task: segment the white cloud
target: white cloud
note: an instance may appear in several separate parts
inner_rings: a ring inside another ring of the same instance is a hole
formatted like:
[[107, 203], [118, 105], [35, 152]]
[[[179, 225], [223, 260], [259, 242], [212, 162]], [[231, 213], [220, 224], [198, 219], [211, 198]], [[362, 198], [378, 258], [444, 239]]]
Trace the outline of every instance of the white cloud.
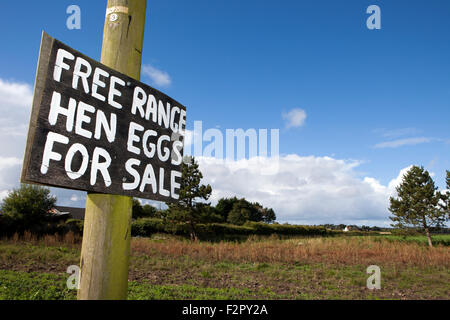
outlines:
[[382, 136], [389, 139], [399, 138], [399, 137], [415, 135], [422, 133], [422, 132], [423, 131], [416, 128], [409, 127], [411, 128], [407, 128], [391, 129], [392, 130], [384, 129], [378, 129], [374, 130], [374, 133], [380, 134]]
[[286, 122], [286, 127], [289, 128], [295, 127], [299, 127], [303, 126], [306, 120], [307, 116], [305, 110], [301, 109], [294, 109], [286, 113], [282, 113], [282, 117]]
[[430, 138], [422, 137], [418, 137], [416, 138], [412, 138], [400, 139], [379, 143], [374, 146], [376, 148], [397, 148], [402, 146], [411, 145], [415, 145], [419, 144], [428, 143], [432, 141], [432, 139]]
[[22, 159], [11, 157], [3, 158], [5, 157], [0, 157], [0, 170], [8, 169], [15, 166], [22, 164]]
[[32, 101], [32, 89], [28, 84], [11, 82], [4, 80], [0, 78], [0, 105], [2, 108], [9, 108], [13, 109], [18, 108], [24, 108], [28, 110], [30, 109]]
[[6, 198], [9, 192], [8, 190], [2, 190], [4, 191], [0, 191], [0, 201], [3, 201], [4, 198]]
[[25, 147], [27, 130], [32, 102], [32, 90], [31, 86], [27, 84], [8, 81], [0, 78], [0, 143], [1, 147], [0, 154], [0, 199], [4, 198], [10, 190], [19, 186], [20, 173], [22, 165], [22, 160]]
[[149, 77], [153, 83], [157, 85], [157, 86], [166, 87], [170, 86], [172, 81], [170, 75], [166, 72], [158, 69], [150, 65], [143, 65], [142, 70], [142, 71], [144, 75]]
[[0, 78], [0, 144], [2, 147], [1, 156], [6, 157], [22, 157], [24, 151], [32, 102], [32, 89], [30, 85], [22, 83], [16, 83], [4, 80]]
[[19, 185], [20, 172], [22, 163], [22, 159], [14, 157], [0, 157], [0, 200], [7, 196], [8, 192]]
[[403, 178], [406, 174], [412, 167], [412, 165], [402, 169], [396, 179], [391, 180], [388, 186], [388, 187], [392, 192], [392, 193], [396, 194], [395, 188], [402, 183]]
[[213, 187], [212, 202], [214, 203], [223, 197], [244, 197], [251, 201], [257, 201], [265, 206], [274, 208], [277, 214], [278, 221], [305, 224], [339, 223], [350, 224], [365, 224], [388, 226], [390, 222], [388, 209], [389, 197], [394, 194], [396, 185], [401, 179], [400, 175], [385, 186], [375, 179], [370, 177], [361, 178], [356, 170], [360, 163], [356, 161], [350, 161], [335, 159], [328, 157], [301, 157], [297, 155], [290, 155], [279, 158], [279, 169], [277, 173], [270, 175], [261, 175], [266, 167], [270, 172], [274, 160], [269, 158], [256, 158], [248, 160], [230, 161], [224, 161], [211, 158], [197, 158], [205, 178], [203, 183], [209, 183]]

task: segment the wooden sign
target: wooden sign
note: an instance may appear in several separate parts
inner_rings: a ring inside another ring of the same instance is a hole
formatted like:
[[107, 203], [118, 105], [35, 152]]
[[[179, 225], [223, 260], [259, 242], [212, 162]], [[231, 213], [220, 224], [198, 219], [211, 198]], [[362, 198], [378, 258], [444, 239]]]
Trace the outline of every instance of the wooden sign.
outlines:
[[44, 33], [42, 40], [32, 111], [21, 181], [25, 183], [31, 183], [99, 193], [123, 195], [168, 202], [176, 201], [179, 197], [180, 180], [186, 121], [186, 108], [176, 101], [155, 89], [109, 68], [74, 50]]

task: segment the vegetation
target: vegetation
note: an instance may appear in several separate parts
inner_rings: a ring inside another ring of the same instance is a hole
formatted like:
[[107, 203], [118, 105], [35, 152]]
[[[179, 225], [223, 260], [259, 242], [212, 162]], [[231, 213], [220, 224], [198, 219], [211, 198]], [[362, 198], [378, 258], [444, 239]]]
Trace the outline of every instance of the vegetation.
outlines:
[[[217, 241], [224, 240], [236, 240], [245, 239], [252, 235], [260, 235], [299, 236], [315, 236], [334, 235], [322, 227], [317, 227], [281, 224], [268, 224], [259, 222], [248, 222], [241, 226], [222, 223], [198, 223], [195, 228], [197, 239]], [[133, 222], [132, 227], [132, 236], [149, 237], [156, 233], [169, 233], [180, 236], [189, 237], [191, 233], [191, 229], [189, 223], [179, 222], [169, 225], [163, 219], [151, 218], [147, 219], [140, 219]]]
[[219, 200], [215, 208], [216, 214], [220, 216], [223, 222], [226, 222], [237, 225], [242, 225], [245, 223], [250, 221], [257, 222], [273, 223], [276, 219], [276, 216], [274, 210], [270, 208], [265, 208], [258, 203], [251, 203], [244, 198], [240, 199], [234, 198], [223, 198]]
[[[132, 233], [132, 250], [129, 279], [129, 299], [373, 299], [448, 299], [450, 276], [448, 269], [450, 265], [450, 235], [433, 235], [434, 248], [425, 248], [431, 242], [430, 233], [449, 230], [440, 228], [449, 217], [448, 209], [450, 192], [438, 192], [430, 176], [423, 168], [413, 167], [397, 189], [398, 198], [391, 198], [392, 219], [400, 229], [389, 229], [392, 235], [379, 234], [386, 229], [352, 226], [351, 232], [343, 233], [344, 225], [303, 226], [275, 223], [276, 216], [273, 210], [237, 197], [221, 199], [215, 207], [207, 203], [212, 191], [210, 185], [201, 185], [202, 175], [194, 158], [184, 164], [179, 203], [169, 205], [168, 210], [159, 210], [134, 199]], [[65, 273], [68, 266], [79, 264], [83, 221], [70, 219], [60, 224], [50, 224], [47, 213], [56, 201], [44, 187], [21, 186], [7, 197], [2, 206], [4, 214], [0, 216], [0, 299], [69, 300], [76, 298], [76, 292], [67, 289], [66, 282], [69, 275]], [[382, 271], [382, 289], [373, 291], [366, 288], [368, 265], [379, 265]], [[5, 221], [14, 221], [16, 225], [6, 224]], [[450, 181], [450, 175], [447, 170], [447, 185]], [[424, 230], [428, 235], [422, 236], [419, 232]], [[193, 242], [185, 238], [200, 240]], [[4, 226], [9, 232], [2, 232]]]
[[446, 216], [448, 221], [449, 218], [450, 220], [450, 171], [446, 170], [446, 186], [447, 190], [446, 191], [441, 193], [441, 198], [439, 203], [440, 209]]
[[[129, 299], [426, 299], [448, 299], [450, 276], [448, 272], [450, 258], [448, 248], [440, 245], [428, 250], [422, 244], [403, 242], [377, 237], [300, 238], [285, 240], [273, 238], [253, 238], [241, 243], [223, 242], [219, 243], [195, 242], [180, 240], [168, 235], [154, 235], [152, 239], [132, 239], [132, 251], [129, 280]], [[71, 239], [46, 237], [46, 240], [14, 239], [0, 241], [0, 299], [75, 299], [75, 292], [66, 290], [66, 281], [69, 275], [65, 273], [68, 266], [79, 263], [80, 246]], [[382, 289], [373, 291], [366, 288], [366, 267], [373, 264], [380, 265], [382, 272]]]
[[427, 237], [429, 246], [432, 247], [432, 242], [429, 230], [430, 226], [441, 227], [448, 219], [448, 213], [439, 206], [439, 202], [442, 198], [442, 194], [438, 192], [433, 180], [427, 171], [422, 167], [413, 166], [404, 176], [402, 182], [396, 189], [398, 194], [398, 198], [390, 198], [390, 210], [394, 216], [389, 218], [395, 223], [393, 226], [403, 228], [410, 226], [420, 226], [424, 230]]
[[54, 206], [56, 202], [56, 198], [50, 195], [50, 190], [39, 186], [22, 184], [19, 188], [12, 190], [5, 198], [1, 206], [1, 212], [3, 213], [0, 217], [0, 234], [10, 235], [16, 232], [22, 233], [27, 230], [37, 233], [41, 233], [47, 229], [52, 233], [56, 232], [58, 228], [55, 224], [51, 223], [49, 212]]
[[12, 219], [10, 220], [21, 222], [25, 228], [31, 227], [44, 221], [47, 216], [49, 211], [53, 208], [56, 202], [56, 198], [50, 195], [50, 189], [34, 185], [30, 185], [22, 184], [19, 188], [12, 190], [3, 201], [1, 209], [5, 217]]
[[158, 217], [158, 210], [154, 207], [150, 205], [146, 204], [147, 205], [142, 206], [140, 201], [136, 199], [133, 199], [132, 215], [133, 219], [148, 218], [154, 218]]
[[168, 225], [172, 225], [182, 222], [188, 226], [191, 239], [195, 240], [198, 238], [196, 228], [199, 223], [206, 222], [211, 218], [209, 214], [213, 212], [210, 209], [210, 204], [204, 202], [210, 198], [212, 191], [211, 185], [202, 185], [201, 181], [203, 177], [198, 164], [193, 157], [186, 157], [182, 164], [182, 175], [180, 184], [179, 201], [174, 204], [169, 204], [169, 208], [165, 211], [164, 219]]
[[[377, 241], [384, 241], [399, 242], [414, 243], [422, 245], [428, 245], [428, 241], [427, 237], [422, 235], [408, 236], [391, 235], [387, 235], [387, 236], [380, 237], [374, 240]], [[433, 235], [433, 244], [436, 245], [446, 246], [450, 246], [450, 235], [436, 234], [438, 235]]]

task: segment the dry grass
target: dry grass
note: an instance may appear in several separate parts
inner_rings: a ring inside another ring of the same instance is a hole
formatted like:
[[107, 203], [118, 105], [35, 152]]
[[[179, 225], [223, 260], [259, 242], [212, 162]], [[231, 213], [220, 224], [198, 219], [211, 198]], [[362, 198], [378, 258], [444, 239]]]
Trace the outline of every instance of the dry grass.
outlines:
[[63, 245], [72, 247], [80, 245], [83, 237], [76, 235], [71, 231], [63, 235], [50, 235], [38, 236], [33, 234], [29, 232], [24, 232], [24, 234], [20, 236], [17, 232], [11, 238], [5, 238], [1, 239], [4, 243], [16, 244], [27, 243], [35, 245], [55, 246], [59, 246]]
[[[133, 255], [180, 257], [186, 257], [216, 262], [227, 261], [233, 262], [260, 263], [315, 264], [319, 263], [335, 265], [368, 265], [372, 264], [387, 265], [406, 265], [424, 267], [431, 266], [450, 267], [450, 247], [438, 246], [431, 248], [415, 243], [382, 241], [369, 237], [311, 238], [280, 240], [274, 238], [264, 239], [254, 237], [243, 243], [231, 242], [210, 243], [206, 242], [193, 242], [171, 238], [161, 241], [155, 241], [145, 238], [133, 238], [131, 243]], [[55, 235], [48, 235], [41, 237], [37, 237], [26, 231], [22, 237], [17, 234], [8, 239], [2, 239], [2, 242], [14, 244], [25, 243], [36, 245], [80, 247], [81, 237], [70, 232], [63, 236]]]
[[371, 238], [322, 238], [287, 240], [248, 241], [243, 243], [222, 242], [217, 244], [200, 242], [192, 242], [173, 240], [167, 240], [163, 242], [156, 242], [146, 239], [132, 239], [132, 250], [135, 255], [166, 255], [174, 257], [187, 256], [193, 259], [204, 259], [212, 261], [248, 262], [271, 263], [291, 263], [302, 264], [317, 263], [345, 265], [368, 265], [372, 264], [389, 265], [410, 265], [423, 267], [430, 266], [448, 267], [450, 263], [450, 250], [446, 247], [429, 248], [413, 243], [403, 243], [383, 241], [375, 241]]

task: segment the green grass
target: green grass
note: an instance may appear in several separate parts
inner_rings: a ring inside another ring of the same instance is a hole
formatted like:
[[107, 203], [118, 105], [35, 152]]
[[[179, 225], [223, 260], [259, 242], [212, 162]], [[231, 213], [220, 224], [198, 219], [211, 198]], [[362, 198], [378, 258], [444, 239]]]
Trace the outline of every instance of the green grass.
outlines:
[[[377, 239], [385, 239], [389, 241], [398, 242], [412, 242], [417, 243], [423, 245], [428, 245], [428, 241], [426, 236], [409, 236], [391, 235], [387, 235], [385, 236], [381, 236]], [[450, 234], [446, 234], [444, 235], [433, 235], [431, 236], [433, 245], [437, 245], [450, 246]]]
[[[230, 283], [246, 282], [245, 286], [210, 287], [196, 283], [157, 285], [144, 281], [129, 281], [128, 300], [246, 300], [269, 299], [400, 299], [408, 298], [423, 299], [449, 299], [449, 285], [443, 285], [448, 279], [448, 271], [431, 268], [427, 270], [412, 268], [400, 271], [393, 269], [384, 269], [382, 275], [382, 290], [370, 291], [365, 288], [366, 275], [364, 271], [365, 266], [357, 266], [333, 269], [329, 267], [318, 265], [312, 268], [294, 267], [268, 266], [262, 274], [255, 278], [251, 273], [239, 273], [240, 265], [233, 265], [229, 273], [236, 276]], [[76, 291], [67, 289], [66, 284], [68, 274], [56, 274], [0, 270], [0, 300], [71, 300], [76, 299]], [[210, 266], [210, 272], [220, 277], [220, 269], [215, 266]], [[284, 291], [280, 291], [280, 287], [273, 286], [274, 278], [283, 284]], [[255, 270], [259, 266], [247, 266], [246, 270]], [[267, 283], [261, 280], [268, 279]]]
[[76, 292], [71, 290], [67, 289], [66, 284], [67, 278], [62, 275], [39, 273], [13, 272], [15, 271], [0, 270], [0, 300], [71, 300], [76, 298]]
[[[448, 281], [449, 277], [448, 270], [431, 268], [425, 270], [418, 268], [411, 268], [400, 270], [389, 268], [382, 268], [382, 290], [376, 291], [370, 291], [365, 288], [366, 275], [364, 266], [354, 266], [335, 268], [321, 265], [299, 266], [270, 265], [262, 272], [256, 272], [258, 265], [248, 264], [235, 264], [226, 272], [216, 265], [203, 266], [208, 272], [219, 278], [225, 275], [229, 275], [229, 285], [221, 287], [214, 282], [185, 281], [185, 283], [177, 283], [169, 276], [167, 280], [168, 285], [153, 284], [146, 280], [130, 281], [128, 299], [133, 300], [183, 300], [187, 299], [191, 300], [203, 299], [210, 300], [287, 299], [401, 299], [405, 298], [424, 299], [448, 299], [449, 295]], [[75, 291], [66, 289], [67, 274], [30, 273], [17, 271], [0, 270], [0, 300], [68, 300], [77, 298]]]
[[[76, 300], [76, 290], [70, 290], [66, 288], [67, 275], [39, 273], [31, 273], [12, 271], [0, 270], [0, 300]], [[279, 298], [283, 298], [283, 296], [278, 296], [269, 290], [264, 290], [264, 292], [252, 291], [248, 289], [226, 288], [221, 289], [217, 288], [203, 288], [190, 285], [152, 285], [146, 282], [129, 281], [129, 286], [128, 299], [133, 300], [203, 300], [207, 299], [212, 300], [235, 300], [256, 299], [260, 296]]]
[[129, 290], [128, 299], [131, 300], [246, 300], [261, 299], [261, 297], [266, 297], [276, 299], [288, 298], [285, 296], [277, 295], [269, 290], [253, 291], [248, 289], [232, 288], [207, 288], [190, 285], [152, 285], [148, 283], [139, 283], [134, 281], [129, 283]]

